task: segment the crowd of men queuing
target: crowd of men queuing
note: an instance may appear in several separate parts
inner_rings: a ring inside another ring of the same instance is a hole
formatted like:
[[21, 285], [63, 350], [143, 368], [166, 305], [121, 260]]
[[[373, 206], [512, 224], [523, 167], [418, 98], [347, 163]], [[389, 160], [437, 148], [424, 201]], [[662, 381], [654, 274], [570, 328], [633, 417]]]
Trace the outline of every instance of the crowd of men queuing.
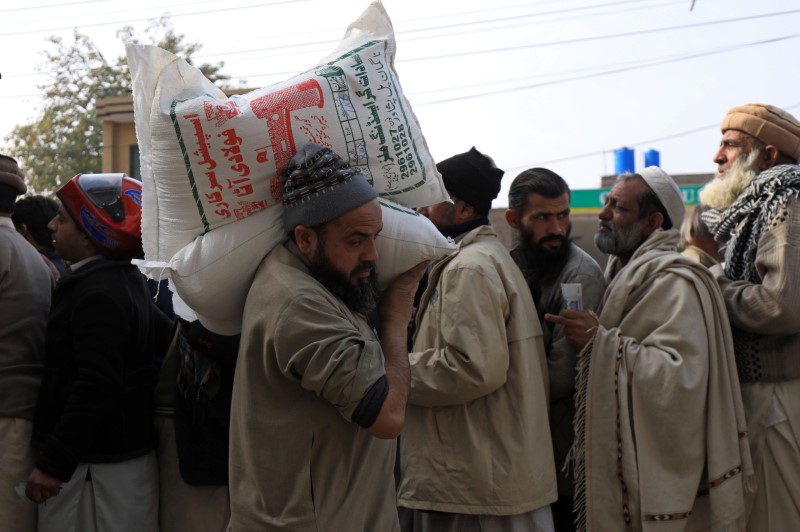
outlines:
[[[619, 176], [600, 211], [595, 246], [610, 256], [605, 271], [570, 239], [570, 189], [562, 177], [544, 167], [525, 170], [511, 183], [506, 220], [519, 238], [510, 254], [488, 221], [504, 172], [475, 147], [436, 165], [452, 200], [418, 210], [457, 245], [455, 252], [402, 273], [383, 293], [377, 293], [377, 245], [383, 225], [376, 192], [361, 174], [329, 149], [311, 143], [300, 148], [282, 177], [286, 240], [262, 260], [247, 298], [241, 336], [224, 337], [173, 315], [164, 285], [146, 281], [129, 259], [141, 256], [141, 183], [119, 174], [79, 174], [57, 191], [57, 199], [27, 196], [23, 173], [13, 158], [0, 156], [0, 521], [8, 531], [329, 531], [362, 532], [695, 531], [794, 532], [800, 524], [800, 274], [800, 121], [770, 105], [751, 104], [731, 109], [724, 117], [715, 178], [701, 191], [701, 205], [687, 215], [681, 193], [671, 176], [656, 166]], [[581, 304], [565, 304], [563, 285], [581, 285]]]

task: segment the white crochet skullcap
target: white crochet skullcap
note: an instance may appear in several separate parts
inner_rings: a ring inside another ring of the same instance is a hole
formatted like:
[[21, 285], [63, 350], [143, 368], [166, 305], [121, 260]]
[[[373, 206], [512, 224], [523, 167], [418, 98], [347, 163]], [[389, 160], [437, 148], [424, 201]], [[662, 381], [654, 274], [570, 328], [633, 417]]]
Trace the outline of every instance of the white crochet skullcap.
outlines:
[[670, 175], [660, 168], [656, 166], [650, 166], [637, 172], [654, 192], [661, 202], [665, 209], [672, 223], [673, 228], [680, 228], [684, 217], [685, 210], [683, 198], [679, 188]]

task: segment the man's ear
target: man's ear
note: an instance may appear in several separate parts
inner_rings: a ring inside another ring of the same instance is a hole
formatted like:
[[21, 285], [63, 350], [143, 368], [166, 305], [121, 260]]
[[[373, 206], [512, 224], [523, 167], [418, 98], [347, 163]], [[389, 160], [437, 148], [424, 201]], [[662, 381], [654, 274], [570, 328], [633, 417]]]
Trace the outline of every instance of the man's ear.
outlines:
[[82, 248], [81, 253], [87, 257], [99, 254], [101, 254], [100, 249], [88, 235], [85, 231], [81, 230], [79, 231], [81, 239], [79, 244]]
[[468, 203], [460, 199], [455, 199], [454, 212], [454, 220], [457, 225], [471, 220], [477, 216], [477, 213], [474, 207]]
[[507, 209], [504, 215], [505, 219], [509, 226], [515, 229], [519, 229], [519, 223], [516, 211], [512, 209]]
[[315, 230], [303, 225], [297, 225], [294, 229], [295, 242], [298, 248], [306, 257], [310, 261], [312, 260], [316, 251], [319, 236]]
[[654, 212], [647, 216], [644, 225], [643, 223], [642, 233], [645, 238], [647, 237], [663, 225], [664, 221], [664, 215], [660, 212]]
[[773, 145], [766, 145], [762, 151], [761, 155], [757, 163], [759, 171], [763, 171], [776, 165], [779, 157], [780, 153], [779, 149]]

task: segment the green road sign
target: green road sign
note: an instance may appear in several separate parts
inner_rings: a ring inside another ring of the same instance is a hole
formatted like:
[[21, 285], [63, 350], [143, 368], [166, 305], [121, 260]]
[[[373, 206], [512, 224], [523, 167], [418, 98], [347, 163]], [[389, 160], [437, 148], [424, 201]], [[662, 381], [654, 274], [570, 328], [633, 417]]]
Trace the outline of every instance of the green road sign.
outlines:
[[[600, 188], [598, 189], [586, 189], [572, 190], [572, 194], [570, 207], [572, 211], [576, 212], [600, 210], [604, 205], [606, 196], [611, 188]], [[699, 204], [699, 192], [703, 185], [685, 185], [687, 186], [679, 186], [685, 206], [693, 206]]]

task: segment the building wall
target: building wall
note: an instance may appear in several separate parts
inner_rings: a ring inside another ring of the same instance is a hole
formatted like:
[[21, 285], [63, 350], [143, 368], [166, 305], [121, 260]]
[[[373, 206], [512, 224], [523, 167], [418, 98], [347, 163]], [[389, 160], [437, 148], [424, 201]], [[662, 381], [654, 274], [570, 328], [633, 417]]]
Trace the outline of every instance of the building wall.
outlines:
[[[102, 171], [106, 173], [125, 173], [129, 175], [134, 175], [134, 165], [131, 159], [132, 149], [138, 146], [135, 130], [132, 96], [123, 96], [106, 98], [98, 101], [96, 107], [96, 116], [102, 120], [103, 126]], [[138, 161], [135, 161], [135, 167], [138, 168]]]
[[105, 173], [115, 173], [122, 172], [135, 177], [140, 178], [140, 176], [135, 176], [131, 158], [132, 148], [136, 148], [138, 144], [134, 128], [132, 123], [126, 123], [107, 121], [103, 123], [103, 150], [102, 171]]

